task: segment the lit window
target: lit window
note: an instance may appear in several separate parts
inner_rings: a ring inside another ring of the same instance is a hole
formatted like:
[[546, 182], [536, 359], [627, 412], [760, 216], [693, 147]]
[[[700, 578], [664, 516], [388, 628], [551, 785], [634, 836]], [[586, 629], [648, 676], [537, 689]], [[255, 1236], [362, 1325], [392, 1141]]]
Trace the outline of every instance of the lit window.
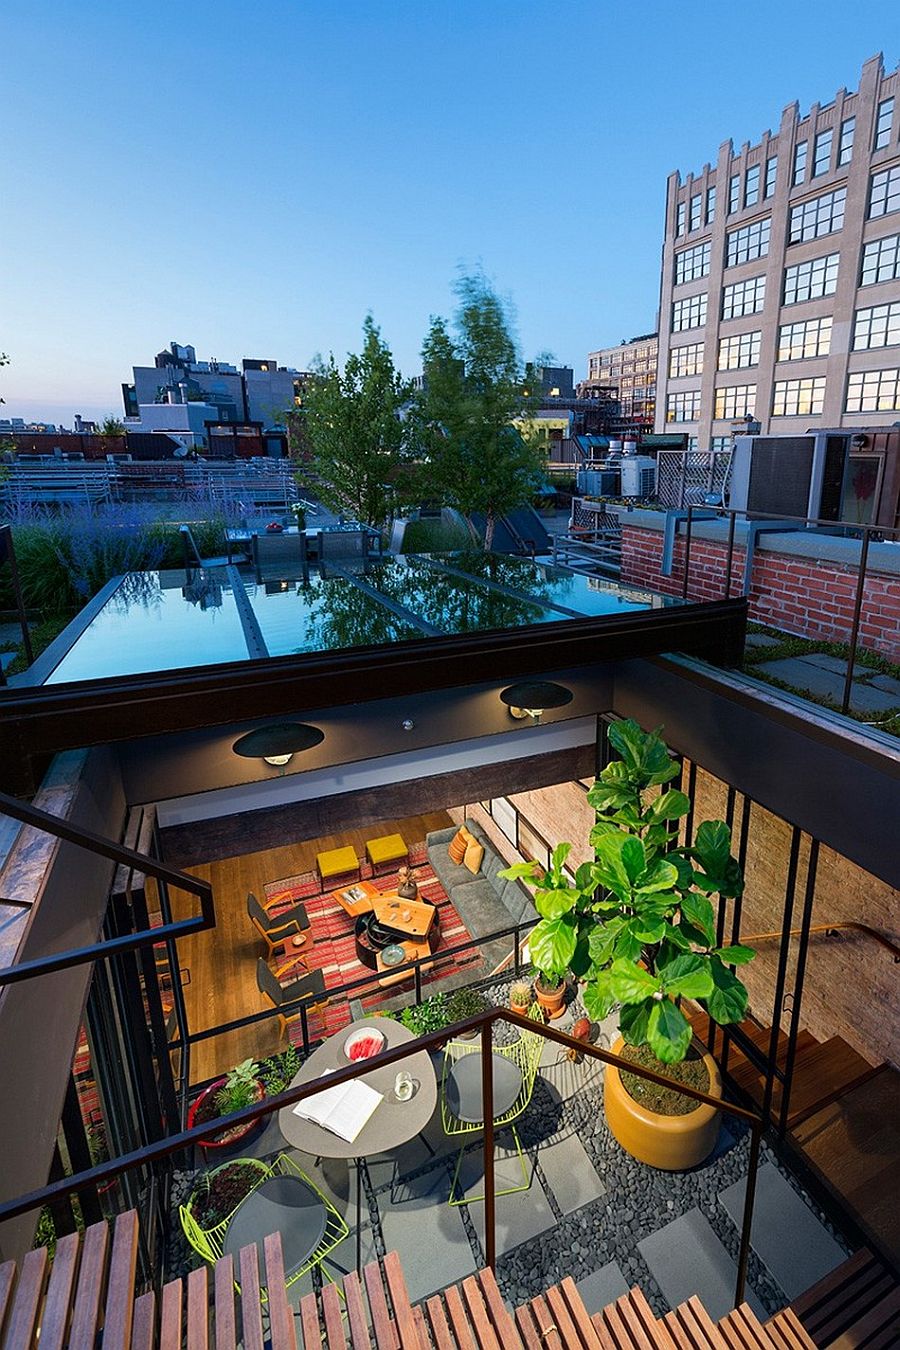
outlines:
[[759, 200], [761, 170], [761, 166], [757, 164], [748, 168], [745, 176], [744, 199], [744, 207], [749, 207], [757, 204]]
[[815, 139], [813, 161], [812, 176], [816, 177], [828, 172], [830, 167], [831, 152], [833, 140], [833, 130], [829, 128], [818, 134]]
[[666, 422], [693, 422], [699, 420], [701, 390], [689, 390], [669, 394], [667, 398]]
[[900, 301], [878, 305], [857, 311], [855, 317], [853, 344], [853, 350], [863, 350], [900, 344]]
[[851, 161], [855, 128], [855, 117], [852, 116], [842, 121], [841, 126], [837, 162], [838, 166], [843, 166]]
[[772, 416], [808, 416], [821, 414], [823, 410], [825, 391], [825, 376], [778, 381], [774, 385]]
[[793, 185], [796, 186], [804, 182], [806, 169], [808, 145], [806, 141], [796, 143], [794, 154]]
[[722, 315], [723, 319], [735, 318], [759, 312], [763, 309], [765, 298], [765, 276], [760, 276], [725, 286], [723, 290], [723, 306]]
[[767, 158], [764, 197], [768, 198], [774, 194], [777, 174], [777, 165], [778, 161], [777, 155]]
[[864, 246], [860, 284], [863, 286], [900, 278], [900, 235], [894, 235], [871, 241]]
[[900, 411], [900, 369], [889, 369], [872, 371], [851, 373], [848, 379], [848, 384], [845, 411], [849, 413], [856, 412], [889, 412]]
[[724, 387], [715, 389], [715, 402], [714, 415], [715, 419], [734, 419], [754, 414], [757, 389], [756, 384]]
[[784, 304], [787, 305], [821, 297], [835, 293], [839, 266], [839, 253], [829, 255], [790, 266], [785, 269]]
[[675, 254], [675, 283], [679, 284], [705, 276], [710, 272], [710, 243], [707, 241], [703, 243]]
[[832, 324], [831, 315], [825, 317], [801, 321], [780, 326], [776, 360], [781, 361], [792, 360], [829, 355]]
[[720, 340], [719, 349], [718, 370], [746, 368], [758, 365], [760, 352], [761, 330], [731, 336]]
[[900, 163], [872, 175], [870, 197], [869, 218], [874, 218], [900, 210]]
[[890, 97], [879, 102], [877, 110], [873, 148], [876, 151], [885, 147], [890, 144], [891, 129], [894, 107], [894, 98]]
[[732, 266], [752, 260], [767, 256], [769, 247], [771, 217], [766, 217], [729, 232], [726, 236], [726, 253], [725, 266]]
[[[790, 212], [788, 234], [788, 243], [795, 243], [812, 239], [840, 230], [843, 225], [846, 196], [846, 188], [840, 188], [792, 207]], [[898, 177], [898, 192], [900, 192], [900, 177]]]
[[703, 294], [676, 301], [673, 306], [672, 331], [680, 331], [705, 326], [707, 315], [707, 294]]
[[703, 368], [703, 353], [704, 349], [702, 343], [693, 343], [671, 349], [669, 359], [669, 378], [675, 378], [702, 374]]

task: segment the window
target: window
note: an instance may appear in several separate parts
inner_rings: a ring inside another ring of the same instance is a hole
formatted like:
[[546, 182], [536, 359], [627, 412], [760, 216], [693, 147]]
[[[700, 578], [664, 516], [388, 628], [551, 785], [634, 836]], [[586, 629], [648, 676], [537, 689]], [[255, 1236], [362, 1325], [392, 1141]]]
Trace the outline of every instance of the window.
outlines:
[[703, 368], [703, 343], [693, 343], [671, 349], [669, 360], [669, 377], [674, 378], [702, 374]]
[[767, 256], [769, 249], [769, 241], [771, 217], [765, 217], [730, 232], [726, 235], [726, 266], [733, 266], [751, 260]]
[[690, 390], [669, 394], [667, 398], [666, 422], [691, 422], [699, 420], [701, 390]]
[[846, 412], [886, 412], [900, 411], [900, 368], [873, 371], [850, 373], [845, 408]]
[[765, 198], [772, 196], [775, 190], [778, 160], [776, 155], [767, 159], [766, 166], [765, 186], [764, 193]]
[[689, 229], [692, 231], [700, 227], [702, 220], [701, 212], [702, 202], [702, 198], [700, 194], [696, 194], [691, 197], [690, 202]]
[[744, 198], [744, 207], [749, 207], [757, 204], [759, 200], [761, 169], [759, 164], [748, 168], [745, 175]]
[[[790, 212], [788, 234], [788, 244], [813, 239], [841, 229], [843, 225], [846, 192], [846, 188], [840, 188], [792, 207]], [[900, 176], [898, 176], [898, 192], [900, 192]]]
[[737, 211], [739, 204], [740, 176], [736, 174], [730, 177], [729, 184], [729, 200], [728, 209], [730, 215]]
[[713, 223], [715, 217], [716, 197], [716, 189], [714, 185], [707, 189], [706, 196], [706, 225]]
[[693, 453], [697, 452], [699, 444], [699, 439], [696, 435], [688, 436], [688, 443], [687, 448], [689, 453]]
[[759, 364], [761, 331], [754, 331], [721, 339], [719, 346], [718, 370], [724, 370], [751, 367]]
[[734, 442], [732, 436], [713, 436], [710, 441], [710, 449], [712, 453], [721, 452], [729, 452], [733, 451]]
[[868, 309], [857, 310], [855, 317], [853, 344], [852, 350], [864, 350], [900, 344], [900, 301], [878, 305]]
[[900, 278], [900, 235], [893, 235], [866, 243], [863, 252], [860, 285], [864, 286], [875, 283]]
[[900, 210], [900, 163], [872, 175], [870, 197], [869, 218], [874, 218]]
[[885, 147], [890, 143], [891, 126], [894, 108], [894, 98], [890, 97], [879, 102], [877, 110], [873, 148], [876, 151]]
[[802, 263], [789, 266], [785, 269], [784, 304], [787, 305], [834, 294], [838, 277], [839, 253], [829, 255]]
[[715, 402], [714, 415], [715, 419], [734, 419], [754, 414], [757, 386], [753, 384], [716, 388], [715, 393]]
[[685, 231], [686, 205], [684, 202], [679, 202], [677, 207], [676, 228], [676, 237], [682, 235]]
[[795, 379], [775, 382], [772, 416], [805, 416], [821, 414], [823, 410], [825, 389], [825, 376]]
[[806, 320], [780, 326], [776, 360], [781, 361], [801, 359], [829, 355], [832, 326], [832, 316]]
[[708, 241], [675, 254], [675, 284], [679, 284], [705, 276], [710, 272], [710, 243]]
[[765, 276], [760, 276], [725, 286], [723, 290], [723, 306], [722, 319], [736, 318], [756, 313], [763, 309], [765, 297]]
[[796, 144], [794, 152], [793, 185], [796, 186], [804, 182], [807, 159], [808, 142], [803, 141]]
[[833, 139], [833, 130], [829, 128], [818, 134], [815, 138], [812, 173], [812, 177], [819, 176], [828, 172], [830, 167], [831, 154]]
[[855, 126], [855, 117], [849, 117], [841, 122], [837, 162], [838, 167], [847, 164], [851, 161]]
[[707, 294], [703, 294], [676, 301], [673, 305], [672, 331], [680, 331], [700, 327], [706, 323], [707, 311]]

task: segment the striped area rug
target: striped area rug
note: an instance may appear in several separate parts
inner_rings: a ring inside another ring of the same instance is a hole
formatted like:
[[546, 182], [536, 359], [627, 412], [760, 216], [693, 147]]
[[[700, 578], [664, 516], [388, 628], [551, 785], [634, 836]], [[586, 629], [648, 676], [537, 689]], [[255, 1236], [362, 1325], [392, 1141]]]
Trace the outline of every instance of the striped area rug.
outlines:
[[[354, 922], [333, 897], [332, 889], [323, 892], [318, 877], [311, 871], [265, 885], [266, 904], [274, 916], [302, 899], [311, 925], [303, 952], [310, 969], [322, 969], [327, 991], [366, 976], [371, 978], [371, 986], [362, 986], [349, 997], [361, 998], [365, 1011], [374, 1011], [387, 1000], [414, 989], [413, 977], [381, 990], [373, 973], [358, 960], [355, 947]], [[442, 958], [441, 949], [457, 946], [472, 936], [429, 865], [424, 841], [410, 846], [410, 865], [421, 899], [437, 906], [440, 935], [432, 968], [423, 978], [423, 989], [465, 968], [473, 979], [480, 975], [485, 964], [478, 948]], [[352, 1021], [347, 994], [334, 997], [322, 1010], [309, 1013], [309, 1031], [312, 1039], [334, 1034]], [[361, 876], [385, 892], [396, 889], [398, 878], [397, 870], [373, 876], [371, 866], [363, 860]], [[290, 1024], [291, 1039], [296, 1042], [301, 1038], [300, 1022]]]

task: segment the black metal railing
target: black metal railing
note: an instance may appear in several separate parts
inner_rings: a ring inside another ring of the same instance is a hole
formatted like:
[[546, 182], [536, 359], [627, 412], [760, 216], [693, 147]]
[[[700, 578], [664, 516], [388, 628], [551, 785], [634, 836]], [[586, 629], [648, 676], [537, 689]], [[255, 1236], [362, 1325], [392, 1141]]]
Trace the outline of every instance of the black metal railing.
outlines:
[[[557, 1044], [671, 1090], [673, 1081], [640, 1065], [505, 1008], [493, 1008], [459, 1023], [385, 1051], [362, 1063], [351, 1064], [328, 1075], [328, 1085], [337, 1087], [382, 1067], [388, 1067], [422, 1051], [437, 1051], [449, 1037], [480, 1031], [482, 1060], [483, 1154], [485, 1192], [485, 1260], [488, 1267], [496, 1268], [496, 1200], [494, 1188], [494, 1128], [492, 1053], [494, 1024], [506, 1023], [524, 1032], [533, 1032]], [[226, 1128], [249, 1124], [308, 1098], [321, 1090], [321, 1080], [313, 1080], [226, 1116], [178, 1134], [0, 1204], [0, 1223], [54, 1203], [73, 1191], [92, 1187], [190, 1148]], [[756, 1181], [764, 1121], [753, 1112], [681, 1083], [676, 1091], [698, 1103], [710, 1106], [748, 1125], [751, 1135], [734, 1298], [734, 1307], [744, 1301]]]

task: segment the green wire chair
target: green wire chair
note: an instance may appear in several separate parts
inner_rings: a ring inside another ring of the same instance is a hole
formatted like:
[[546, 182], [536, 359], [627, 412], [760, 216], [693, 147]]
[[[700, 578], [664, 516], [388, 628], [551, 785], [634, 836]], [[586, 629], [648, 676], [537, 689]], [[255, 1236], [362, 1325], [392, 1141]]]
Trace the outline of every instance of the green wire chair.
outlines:
[[[449, 1203], [455, 1207], [483, 1200], [484, 1196], [455, 1195], [467, 1137], [483, 1130], [481, 1087], [481, 1041], [451, 1040], [445, 1050], [441, 1087], [441, 1113], [443, 1129], [447, 1136], [463, 1136], [452, 1180]], [[523, 1184], [507, 1187], [494, 1193], [499, 1196], [530, 1189], [531, 1182], [520, 1139], [514, 1123], [530, 1103], [542, 1051], [543, 1039], [538, 1033], [523, 1030], [518, 1040], [509, 1045], [493, 1047], [494, 1075], [495, 1129], [510, 1126], [523, 1176]], [[543, 1021], [541, 1009], [536, 1003], [528, 1014], [532, 1021]]]
[[[287, 1289], [314, 1266], [319, 1266], [323, 1275], [331, 1282], [335, 1282], [323, 1263], [325, 1259], [349, 1234], [349, 1228], [342, 1217], [318, 1187], [300, 1168], [289, 1155], [281, 1153], [269, 1165], [256, 1159], [239, 1159], [221, 1165], [209, 1173], [210, 1177], [237, 1162], [254, 1164], [261, 1170], [252, 1190], [256, 1190], [272, 1177], [293, 1176], [305, 1183], [318, 1198], [326, 1212], [325, 1230], [317, 1246], [302, 1265], [288, 1274], [285, 1282]], [[194, 1217], [192, 1212], [193, 1196], [186, 1206], [182, 1206], [179, 1211], [182, 1228], [188, 1242], [194, 1251], [210, 1264], [214, 1264], [223, 1254], [227, 1231], [240, 1205], [220, 1223], [209, 1229], [203, 1229]], [[266, 1302], [266, 1292], [262, 1290], [262, 1299]], [[240, 1293], [240, 1287], [235, 1281], [235, 1286]]]

